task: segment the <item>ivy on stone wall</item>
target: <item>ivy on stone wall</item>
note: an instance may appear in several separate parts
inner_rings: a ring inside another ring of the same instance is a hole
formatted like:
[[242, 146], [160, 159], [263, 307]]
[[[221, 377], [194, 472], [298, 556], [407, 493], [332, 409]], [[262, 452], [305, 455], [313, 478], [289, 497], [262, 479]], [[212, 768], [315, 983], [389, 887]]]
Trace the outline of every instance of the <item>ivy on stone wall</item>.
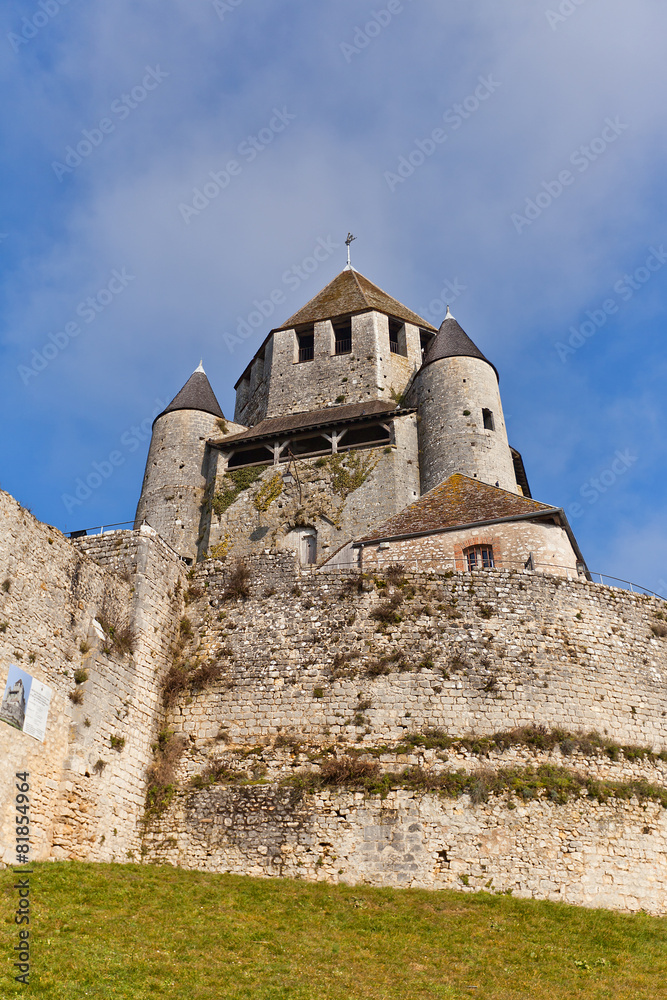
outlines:
[[225, 558], [232, 544], [232, 537], [229, 532], [225, 532], [224, 536], [219, 543], [211, 548], [210, 553], [210, 558], [220, 559]]
[[283, 485], [281, 473], [276, 473], [258, 488], [252, 499], [253, 504], [259, 512], [266, 511], [271, 504], [282, 494]]
[[221, 481], [219, 490], [215, 492], [211, 504], [213, 512], [219, 517], [231, 506], [239, 495], [257, 481], [269, 465], [228, 470]]
[[374, 470], [379, 460], [379, 455], [374, 453], [356, 452], [351, 451], [345, 454], [337, 454], [326, 457], [325, 462], [330, 472], [333, 491], [346, 500], [349, 495], [361, 487]]

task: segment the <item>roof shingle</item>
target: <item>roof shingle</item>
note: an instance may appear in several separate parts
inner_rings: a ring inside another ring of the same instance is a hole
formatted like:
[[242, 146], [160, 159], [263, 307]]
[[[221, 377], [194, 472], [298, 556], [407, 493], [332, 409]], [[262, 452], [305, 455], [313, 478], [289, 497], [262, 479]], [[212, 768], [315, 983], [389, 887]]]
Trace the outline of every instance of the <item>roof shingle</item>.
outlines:
[[225, 448], [229, 445], [234, 445], [260, 438], [270, 437], [296, 431], [300, 431], [374, 417], [392, 416], [409, 411], [397, 409], [395, 402], [389, 403], [382, 400], [370, 400], [365, 402], [333, 406], [323, 409], [264, 419], [247, 431], [227, 437], [216, 443]]
[[201, 364], [166, 408], [160, 413], [156, 419], [169, 412], [187, 409], [197, 410], [211, 414], [217, 417], [223, 417], [223, 413]]
[[422, 369], [434, 362], [443, 359], [453, 357], [474, 357], [484, 361], [492, 367], [498, 377], [497, 369], [485, 356], [464, 331], [454, 317], [448, 314], [431, 344], [423, 360]]
[[418, 500], [380, 525], [370, 534], [358, 541], [363, 542], [378, 541], [391, 538], [440, 531], [472, 524], [512, 517], [533, 516], [542, 512], [555, 511], [555, 508], [478, 481], [461, 474], [455, 474], [425, 494]]
[[353, 269], [345, 269], [312, 299], [283, 324], [275, 329], [282, 330], [354, 313], [375, 310], [434, 332], [434, 327]]

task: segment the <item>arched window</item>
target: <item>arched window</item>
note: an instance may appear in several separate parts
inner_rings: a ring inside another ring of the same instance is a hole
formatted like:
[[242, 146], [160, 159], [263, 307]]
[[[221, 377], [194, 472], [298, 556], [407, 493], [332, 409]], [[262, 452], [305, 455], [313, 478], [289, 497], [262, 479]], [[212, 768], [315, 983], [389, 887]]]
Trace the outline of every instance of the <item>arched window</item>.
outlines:
[[488, 569], [494, 567], [493, 547], [489, 545], [476, 545], [465, 548], [463, 554], [465, 558], [467, 571], [472, 571], [476, 569]]

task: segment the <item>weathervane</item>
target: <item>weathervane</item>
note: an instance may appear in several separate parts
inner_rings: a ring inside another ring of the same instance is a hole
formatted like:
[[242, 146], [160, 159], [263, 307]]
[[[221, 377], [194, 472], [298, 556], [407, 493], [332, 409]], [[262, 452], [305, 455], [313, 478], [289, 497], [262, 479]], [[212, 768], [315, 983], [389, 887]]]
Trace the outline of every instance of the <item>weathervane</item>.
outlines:
[[352, 268], [350, 256], [350, 246], [352, 241], [356, 239], [349, 231], [345, 243], [347, 247], [347, 268], [351, 269]]

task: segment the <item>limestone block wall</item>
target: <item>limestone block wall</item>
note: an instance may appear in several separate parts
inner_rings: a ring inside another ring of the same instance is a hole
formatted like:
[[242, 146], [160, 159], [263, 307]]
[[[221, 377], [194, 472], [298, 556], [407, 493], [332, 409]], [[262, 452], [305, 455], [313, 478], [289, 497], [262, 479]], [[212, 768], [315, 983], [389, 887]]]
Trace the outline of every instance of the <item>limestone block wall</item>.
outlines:
[[[323, 408], [332, 405], [338, 397], [344, 396], [346, 403], [362, 402], [371, 399], [392, 399], [391, 391], [400, 396], [420, 361], [420, 353], [415, 345], [419, 339], [418, 328], [407, 325], [408, 357], [397, 356], [390, 352], [388, 316], [373, 311], [352, 316], [352, 353], [338, 356], [334, 354], [333, 329], [330, 321], [315, 324], [315, 347], [313, 360], [298, 363], [297, 333], [293, 330], [275, 331], [273, 338], [273, 356], [266, 416], [270, 417]], [[237, 409], [236, 419], [242, 422], [252, 402], [248, 401]]]
[[577, 558], [565, 530], [554, 524], [532, 521], [515, 521], [456, 531], [451, 531], [419, 537], [393, 540], [364, 546], [360, 563], [359, 552], [350, 546], [344, 554], [349, 564], [355, 563], [368, 572], [374, 572], [394, 564], [401, 564], [412, 570], [428, 570], [442, 568], [465, 570], [464, 549], [474, 545], [492, 546], [494, 563], [497, 567], [507, 569], [522, 569], [531, 555], [536, 571], [569, 578], [577, 576]]
[[162, 415], [155, 421], [135, 523], [137, 529], [145, 519], [179, 554], [192, 559], [196, 557], [202, 507], [208, 472], [209, 450], [205, 444], [209, 438], [221, 435], [216, 416], [196, 410], [177, 410]]
[[[662, 758], [628, 754], [612, 760], [601, 752], [539, 751], [514, 746], [498, 752], [409, 749], [408, 734], [446, 731], [451, 735], [490, 734], [532, 724], [584, 734], [594, 730], [620, 743], [667, 749], [667, 639], [661, 637], [665, 602], [584, 582], [502, 571], [408, 575], [394, 584], [381, 578], [301, 573], [278, 555], [251, 561], [251, 597], [243, 603], [223, 599], [230, 567], [205, 563], [196, 572], [204, 597], [190, 609], [199, 656], [224, 658], [224, 676], [206, 691], [188, 691], [169, 715], [169, 727], [188, 739], [178, 776], [181, 788], [167, 812], [148, 827], [143, 848], [150, 859], [207, 870], [357, 883], [500, 891], [585, 905], [667, 913], [667, 811], [656, 801], [635, 798], [598, 801], [581, 794], [560, 805], [543, 793], [529, 802], [504, 792], [474, 802], [468, 794], [455, 798], [401, 786], [400, 772], [411, 765], [427, 775], [459, 770], [487, 773], [545, 764], [614, 782], [643, 781], [663, 789], [667, 784], [667, 765]], [[385, 796], [336, 787], [308, 790], [293, 780], [320, 768], [323, 761], [354, 751], [398, 777]], [[200, 790], [190, 785], [193, 777], [215, 764], [229, 777]]]
[[[427, 492], [456, 472], [516, 493], [518, 489], [505, 424], [496, 374], [490, 365], [478, 358], [456, 357], [434, 362], [421, 371], [410, 392], [410, 400], [417, 399], [420, 413], [420, 461], [423, 492]], [[494, 430], [485, 429], [482, 411], [486, 407], [493, 415]]]
[[468, 891], [512, 892], [515, 896], [548, 899], [579, 905], [664, 914], [667, 910], [667, 811], [657, 802], [575, 800], [559, 805], [543, 798], [529, 802], [494, 795], [485, 802], [473, 802], [468, 794], [456, 799], [400, 788], [391, 789], [385, 797], [350, 790], [326, 789], [311, 793], [274, 782], [183, 790], [166, 816], [146, 837], [145, 847], [151, 860], [211, 871], [269, 877], [282, 876], [329, 882]]
[[263, 356], [256, 357], [237, 384], [236, 390], [235, 421], [248, 427], [253, 426], [266, 417], [267, 412], [273, 353], [273, 338], [271, 335], [263, 348]]
[[223, 725], [231, 741], [245, 743], [287, 734], [306, 734], [313, 743], [347, 738], [364, 745], [434, 726], [452, 734], [487, 733], [529, 724], [542, 724], [578, 732], [596, 730], [619, 741], [667, 749], [667, 639], [660, 637], [664, 601], [581, 581], [501, 570], [443, 574], [409, 574], [400, 589], [368, 579], [347, 584], [340, 573], [303, 574], [290, 586], [289, 579], [272, 595], [257, 577], [249, 602], [224, 601], [225, 577], [212, 560], [197, 570], [205, 591], [197, 640], [207, 658], [223, 647], [231, 651], [225, 681], [180, 705], [171, 723], [197, 743], [215, 738]]
[[209, 519], [202, 532], [200, 552], [219, 556], [238, 556], [267, 549], [282, 550], [291, 546], [290, 533], [296, 526], [312, 526], [317, 532], [317, 563], [321, 563], [349, 539], [357, 538], [416, 499], [419, 494], [419, 471], [417, 461], [417, 425], [414, 413], [394, 418], [394, 442], [391, 446], [355, 450], [317, 459], [297, 460], [298, 477], [287, 482], [282, 479], [287, 465], [269, 466], [222, 514], [217, 515], [214, 508], [215, 494], [231, 486], [221, 471], [209, 488]]
[[[14, 773], [25, 770], [30, 772], [32, 858], [67, 857], [121, 860], [138, 847], [147, 768], [158, 721], [159, 678], [166, 668], [168, 648], [178, 624], [166, 591], [182, 575], [182, 563], [154, 534], [126, 532], [82, 540], [78, 547], [54, 529], [37, 521], [5, 493], [0, 494], [0, 577], [5, 585], [0, 590], [0, 683], [4, 690], [9, 664], [15, 664], [53, 689], [45, 742], [40, 742], [0, 722], [0, 863], [14, 863]], [[111, 622], [129, 624], [137, 631], [134, 654], [121, 654], [96, 623], [103, 611]], [[85, 668], [89, 679], [77, 686], [73, 672]], [[82, 704], [74, 704], [69, 696], [76, 688], [84, 694]], [[113, 749], [111, 736], [125, 743]], [[92, 561], [97, 554], [104, 567]]]

